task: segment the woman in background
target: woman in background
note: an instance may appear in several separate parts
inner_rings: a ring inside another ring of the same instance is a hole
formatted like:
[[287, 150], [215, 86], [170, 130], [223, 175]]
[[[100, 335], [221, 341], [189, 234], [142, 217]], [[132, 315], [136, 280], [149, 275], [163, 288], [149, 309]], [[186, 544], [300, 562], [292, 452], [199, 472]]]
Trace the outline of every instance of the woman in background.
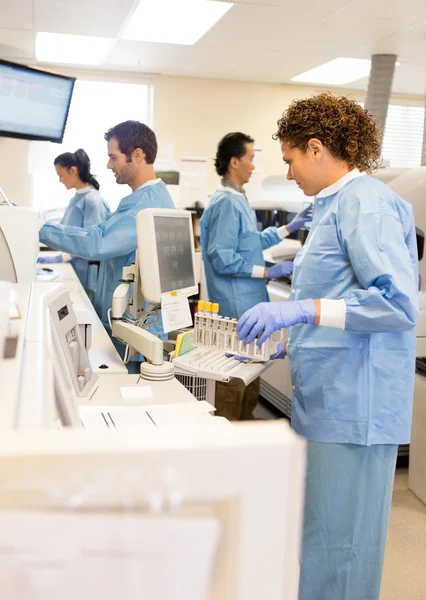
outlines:
[[[103, 222], [107, 220], [110, 215], [109, 206], [99, 191], [99, 183], [91, 173], [90, 169], [91, 165], [89, 157], [82, 148], [73, 153], [69, 152], [57, 156], [54, 161], [55, 169], [61, 183], [68, 189], [75, 189], [76, 193], [66, 209], [60, 224], [76, 226], [86, 229]], [[97, 273], [97, 264], [91, 264], [85, 259], [73, 256], [71, 262], [81, 283], [93, 302], [96, 287]]]

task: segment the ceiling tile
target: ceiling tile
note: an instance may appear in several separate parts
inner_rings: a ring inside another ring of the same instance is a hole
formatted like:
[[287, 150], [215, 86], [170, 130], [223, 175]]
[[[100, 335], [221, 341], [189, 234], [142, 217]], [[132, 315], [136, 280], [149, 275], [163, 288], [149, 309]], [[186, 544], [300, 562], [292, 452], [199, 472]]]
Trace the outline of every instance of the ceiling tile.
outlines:
[[120, 2], [112, 0], [94, 1], [72, 0], [35, 0], [35, 31], [41, 31], [79, 35], [91, 35], [101, 37], [116, 37], [119, 31], [128, 15], [133, 4], [133, 0], [120, 0]]
[[[394, 19], [386, 18], [370, 18], [366, 19], [364, 14], [354, 14], [349, 17], [341, 12], [331, 14], [326, 17], [313, 28], [304, 33], [310, 36], [312, 43], [319, 47], [334, 48], [336, 56], [349, 56], [353, 49], [360, 46], [375, 42], [393, 34], [398, 30], [398, 24]], [[317, 33], [317, 38], [312, 34]]]
[[400, 62], [410, 62], [426, 64], [426, 24], [422, 22], [401, 30], [390, 36], [384, 38], [371, 45], [371, 53], [393, 53], [397, 55]]
[[[237, 4], [257, 5], [262, 7], [269, 6], [279, 6], [289, 12], [296, 12], [300, 10], [313, 10], [320, 4], [321, 10], [329, 11], [332, 10], [338, 10], [355, 2], [357, 0], [323, 0], [319, 3], [314, 0], [298, 0], [297, 4], [289, 0], [230, 0]], [[230, 1], [228, 0], [218, 0], [221, 1]]]
[[13, 2], [4, 0], [1, 2], [0, 19], [0, 28], [10, 28], [22, 30], [32, 30], [33, 19], [32, 8], [33, 0], [14, 0]]
[[12, 29], [2, 29], [0, 31], [0, 58], [12, 61], [22, 59], [33, 60], [34, 56], [34, 35], [31, 31]]
[[253, 4], [241, 4], [234, 7], [198, 42], [197, 46], [211, 46], [244, 49], [249, 48], [256, 48], [262, 51], [267, 50], [279, 50], [284, 49], [289, 52], [291, 43], [297, 43], [297, 34], [307, 28], [315, 26], [318, 22], [329, 14], [324, 10], [316, 8], [306, 11], [301, 10], [291, 11], [281, 6], [261, 6]]
[[[423, 94], [426, 68], [426, 0], [296, 0], [234, 0], [235, 6], [193, 47], [152, 44], [119, 40], [102, 67], [117, 70], [133, 70], [202, 77], [285, 83], [293, 76], [339, 56], [366, 58], [377, 52], [395, 52], [401, 64], [395, 75], [395, 84], [401, 92]], [[33, 62], [34, 41], [31, 28], [60, 33], [116, 37], [129, 14], [135, 0], [17, 0], [9, 1], [3, 0], [0, 15], [0, 57]], [[347, 87], [366, 88], [367, 80], [361, 80]]]
[[[393, 93], [416, 95], [424, 95], [426, 84], [426, 71], [423, 65], [404, 65], [402, 64], [395, 72], [392, 88]], [[367, 90], [368, 82], [368, 78], [363, 79], [343, 87], [355, 89], [360, 89]]]
[[372, 18], [378, 18], [395, 19], [397, 26], [404, 26], [409, 23], [426, 19], [426, 4], [425, 0], [409, 0], [404, 2], [403, 0], [358, 0], [348, 4], [342, 9], [342, 13], [346, 15], [351, 15], [355, 14], [362, 15], [365, 20]]

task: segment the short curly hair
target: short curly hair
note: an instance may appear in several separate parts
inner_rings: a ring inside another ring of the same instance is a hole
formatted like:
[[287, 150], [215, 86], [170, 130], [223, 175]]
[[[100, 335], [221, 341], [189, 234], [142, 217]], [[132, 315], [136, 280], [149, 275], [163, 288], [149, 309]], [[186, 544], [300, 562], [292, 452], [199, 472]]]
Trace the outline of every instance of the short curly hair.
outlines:
[[296, 147], [303, 151], [306, 150], [309, 140], [315, 138], [321, 141], [335, 158], [342, 160], [364, 172], [372, 172], [381, 164], [381, 145], [382, 133], [381, 128], [372, 115], [354, 100], [345, 96], [334, 96], [329, 92], [317, 94], [307, 99], [293, 101], [277, 122], [278, 128], [277, 132], [272, 135], [273, 139], [288, 142], [292, 147]]

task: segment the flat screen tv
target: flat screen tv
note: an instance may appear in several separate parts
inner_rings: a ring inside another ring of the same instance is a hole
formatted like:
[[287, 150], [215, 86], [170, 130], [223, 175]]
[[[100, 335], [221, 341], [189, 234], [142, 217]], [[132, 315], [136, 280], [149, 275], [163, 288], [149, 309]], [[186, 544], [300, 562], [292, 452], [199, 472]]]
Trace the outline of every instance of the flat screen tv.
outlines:
[[6, 61], [0, 59], [0, 136], [36, 140], [41, 140], [62, 143], [75, 81], [75, 78], [51, 73]]

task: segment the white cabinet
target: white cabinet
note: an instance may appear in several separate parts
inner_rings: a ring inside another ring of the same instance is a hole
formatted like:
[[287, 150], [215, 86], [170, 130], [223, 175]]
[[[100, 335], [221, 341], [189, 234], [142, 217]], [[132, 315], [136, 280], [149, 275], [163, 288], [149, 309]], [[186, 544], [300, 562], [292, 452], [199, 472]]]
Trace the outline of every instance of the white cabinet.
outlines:
[[416, 374], [415, 379], [414, 405], [413, 414], [412, 433], [410, 447], [409, 478], [409, 488], [414, 493], [426, 504], [426, 376]]

